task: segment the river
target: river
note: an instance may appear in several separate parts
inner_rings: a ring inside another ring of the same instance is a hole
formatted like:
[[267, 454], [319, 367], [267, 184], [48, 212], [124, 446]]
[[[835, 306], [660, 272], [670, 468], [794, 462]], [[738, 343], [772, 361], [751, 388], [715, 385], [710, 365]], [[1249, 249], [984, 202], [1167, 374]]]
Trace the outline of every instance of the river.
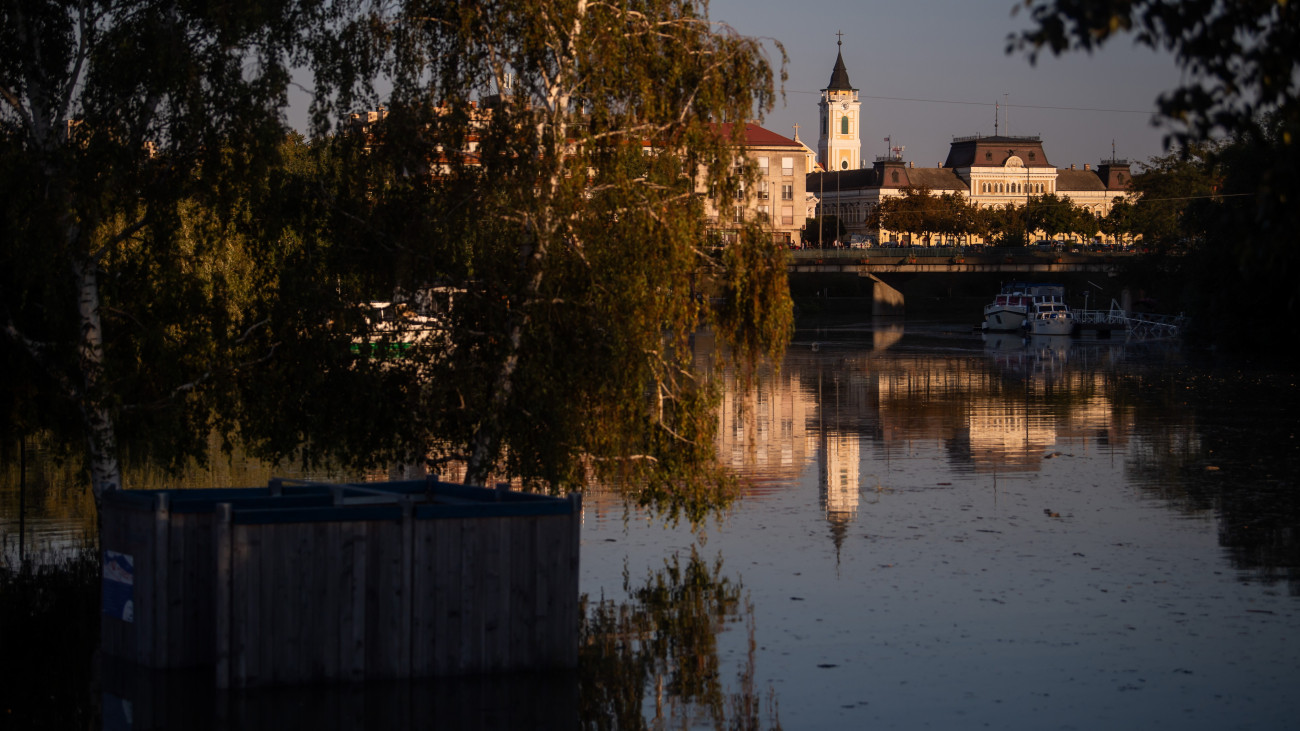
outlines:
[[[742, 476], [742, 496], [728, 512], [699, 526], [668, 525], [598, 491], [584, 500], [581, 590], [594, 600], [631, 601], [676, 561], [695, 555], [743, 599], [712, 621], [717, 683], [731, 693], [747, 668], [766, 721], [777, 715], [786, 729], [855, 728], [1261, 728], [1291, 727], [1300, 710], [1300, 494], [1295, 485], [1299, 391], [1292, 370], [1251, 365], [1233, 358], [1186, 352], [1177, 342], [987, 336], [949, 321], [870, 322], [823, 320], [800, 330], [779, 368], [766, 368], [746, 387], [728, 373], [717, 441], [720, 457]], [[27, 498], [38, 543], [64, 540], [84, 525], [85, 502], [47, 475]], [[0, 499], [0, 531], [11, 555], [16, 531], [15, 468], [9, 462]], [[712, 725], [699, 706], [657, 711], [651, 687], [642, 713], [671, 725]], [[703, 334], [695, 343], [702, 364], [716, 355]], [[243, 472], [194, 481], [246, 480]]]

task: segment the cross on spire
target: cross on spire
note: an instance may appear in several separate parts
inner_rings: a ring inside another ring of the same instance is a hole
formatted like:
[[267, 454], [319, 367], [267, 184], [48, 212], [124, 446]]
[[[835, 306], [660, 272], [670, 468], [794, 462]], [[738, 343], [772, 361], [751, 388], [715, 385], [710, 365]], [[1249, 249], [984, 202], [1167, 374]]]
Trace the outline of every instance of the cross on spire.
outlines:
[[837, 46], [843, 47], [842, 46], [842, 39], [843, 33], [838, 31], [837, 30], [836, 36], [837, 34]]

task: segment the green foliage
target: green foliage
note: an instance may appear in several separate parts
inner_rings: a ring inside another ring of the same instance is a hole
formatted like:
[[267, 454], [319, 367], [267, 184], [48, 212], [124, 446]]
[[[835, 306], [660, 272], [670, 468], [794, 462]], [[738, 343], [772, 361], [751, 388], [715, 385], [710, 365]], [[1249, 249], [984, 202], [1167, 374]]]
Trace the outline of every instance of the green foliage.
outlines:
[[[6, 89], [0, 156], [17, 175], [5, 176], [1, 362], [18, 365], [0, 406], [26, 427], [81, 432], [97, 491], [122, 482], [117, 456], [125, 449], [172, 465], [200, 455], [209, 432], [247, 440], [262, 455], [318, 462], [336, 456], [361, 467], [396, 460], [465, 461], [471, 483], [508, 477], [549, 489], [577, 488], [596, 476], [621, 477], [639, 499], [692, 515], [722, 500], [730, 483], [711, 451], [713, 392], [691, 368], [688, 339], [700, 327], [713, 326], [744, 362], [781, 348], [790, 335], [790, 307], [780, 251], [754, 226], [718, 256], [706, 244], [700, 192], [736, 189], [756, 171], [736, 162], [744, 128], [717, 121], [750, 119], [772, 106], [774, 75], [760, 43], [708, 23], [705, 3], [651, 0], [619, 5], [523, 0], [475, 3], [414, 0], [392, 6], [298, 3], [230, 9], [159, 4], [5, 6], [0, 86]], [[381, 123], [314, 142], [284, 135], [280, 114], [292, 63], [314, 68], [318, 131], [384, 81], [393, 89]], [[437, 284], [455, 301], [433, 337], [423, 338], [401, 359], [355, 357], [352, 350], [384, 352], [411, 333], [377, 331], [361, 305]]]
[[1293, 52], [1300, 38], [1300, 5], [1287, 2], [1226, 3], [1207, 0], [1173, 3], [1156, 0], [1124, 0], [1103, 4], [1064, 0], [1024, 0], [1033, 27], [1009, 38], [1008, 50], [1027, 50], [1032, 61], [1045, 49], [1055, 54], [1077, 49], [1093, 52], [1119, 35], [1131, 35], [1136, 43], [1171, 52], [1185, 73], [1182, 85], [1161, 95], [1156, 102], [1181, 155], [1156, 160], [1156, 173], [1146, 181], [1148, 202], [1138, 205], [1138, 220], [1159, 248], [1190, 246], [1193, 254], [1185, 263], [1196, 273], [1188, 304], [1197, 314], [1201, 333], [1224, 345], [1264, 350], [1279, 338], [1294, 334], [1300, 302], [1295, 285], [1300, 276], [1293, 238], [1298, 224], [1295, 201], [1300, 194], [1300, 138], [1300, 96], [1295, 81], [1300, 70], [1300, 57]]
[[1141, 236], [1147, 245], [1164, 251], [1183, 249], [1205, 243], [1205, 206], [1221, 185], [1220, 175], [1211, 161], [1215, 146], [1195, 145], [1155, 158], [1144, 164], [1144, 170], [1133, 177], [1131, 191], [1130, 233]]
[[366, 128], [367, 152], [346, 135], [312, 152], [320, 168], [292, 186], [306, 191], [312, 174], [331, 182], [284, 219], [287, 232], [320, 229], [319, 255], [296, 281], [323, 305], [391, 299], [396, 291], [437, 285], [454, 293], [440, 335], [419, 343], [398, 362], [344, 364], [327, 360], [331, 336], [372, 337], [356, 325], [322, 329], [325, 311], [296, 319], [281, 311], [262, 337], [295, 343], [291, 364], [244, 389], [244, 433], [270, 456], [343, 457], [358, 464], [384, 457], [432, 464], [465, 463], [467, 482], [512, 478], [536, 489], [576, 489], [599, 477], [625, 486], [631, 499], [695, 519], [726, 503], [734, 485], [714, 454], [716, 393], [691, 363], [689, 340], [699, 328], [713, 326], [742, 364], [783, 348], [792, 324], [783, 252], [758, 225], [746, 226], [719, 252], [704, 227], [702, 191], [735, 189], [757, 172], [739, 157], [742, 127], [716, 124], [717, 119], [745, 119], [771, 102], [773, 75], [756, 42], [713, 29], [696, 3], [642, 2], [631, 8], [520, 2], [462, 4], [432, 2], [403, 7], [405, 21], [372, 38], [394, 83], [386, 115]]
[[811, 246], [823, 248], [838, 240], [842, 242], [847, 234], [847, 228], [841, 218], [832, 214], [806, 219], [806, 224], [802, 234], [803, 242]]

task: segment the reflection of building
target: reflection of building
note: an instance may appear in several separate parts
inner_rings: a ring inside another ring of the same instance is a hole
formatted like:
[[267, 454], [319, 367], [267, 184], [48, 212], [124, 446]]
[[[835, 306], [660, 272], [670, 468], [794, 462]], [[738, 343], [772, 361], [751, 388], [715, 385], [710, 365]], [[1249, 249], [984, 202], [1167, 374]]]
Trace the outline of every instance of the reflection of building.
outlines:
[[1009, 402], [1005, 397], [992, 396], [972, 403], [968, 410], [967, 427], [970, 457], [977, 471], [1036, 470], [1041, 463], [1043, 451], [1057, 441], [1054, 424], [1050, 419], [1032, 416], [1026, 404]]
[[723, 462], [742, 474], [759, 476], [763, 483], [770, 480], [795, 481], [811, 457], [812, 434], [807, 430], [816, 408], [814, 395], [802, 389], [796, 375], [784, 368], [779, 376], [773, 376], [770, 369], [760, 373], [752, 387], [741, 392], [739, 383], [731, 373], [727, 376], [721, 405], [717, 440], [719, 455]]
[[844, 514], [851, 517], [857, 510], [860, 481], [860, 434], [844, 432], [825, 429], [822, 434], [819, 456], [820, 480], [827, 515]]

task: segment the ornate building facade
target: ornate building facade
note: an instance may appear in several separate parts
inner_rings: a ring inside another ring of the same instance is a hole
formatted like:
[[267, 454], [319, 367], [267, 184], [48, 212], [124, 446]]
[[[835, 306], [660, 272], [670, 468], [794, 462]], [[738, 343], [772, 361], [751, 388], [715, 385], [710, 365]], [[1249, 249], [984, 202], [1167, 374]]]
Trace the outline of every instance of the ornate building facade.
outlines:
[[1009, 203], [1024, 206], [1031, 196], [1053, 194], [1066, 198], [1101, 218], [1108, 214], [1114, 202], [1128, 195], [1130, 173], [1128, 160], [1107, 159], [1094, 166], [1056, 168], [1048, 159], [1041, 138], [1003, 135], [953, 138], [946, 161], [934, 168], [919, 168], [904, 159], [898, 151], [875, 159], [870, 168], [860, 161], [861, 116], [857, 90], [850, 86], [841, 53], [837, 55], [831, 79], [820, 100], [821, 136], [817, 152], [826, 171], [810, 173], [806, 185], [809, 194], [820, 198], [819, 215], [837, 216], [845, 225], [849, 235], [880, 243], [907, 243], [905, 234], [871, 229], [867, 223], [872, 211], [883, 199], [902, 196], [903, 188], [926, 188], [936, 195], [956, 193], [980, 208], [1002, 207]]

